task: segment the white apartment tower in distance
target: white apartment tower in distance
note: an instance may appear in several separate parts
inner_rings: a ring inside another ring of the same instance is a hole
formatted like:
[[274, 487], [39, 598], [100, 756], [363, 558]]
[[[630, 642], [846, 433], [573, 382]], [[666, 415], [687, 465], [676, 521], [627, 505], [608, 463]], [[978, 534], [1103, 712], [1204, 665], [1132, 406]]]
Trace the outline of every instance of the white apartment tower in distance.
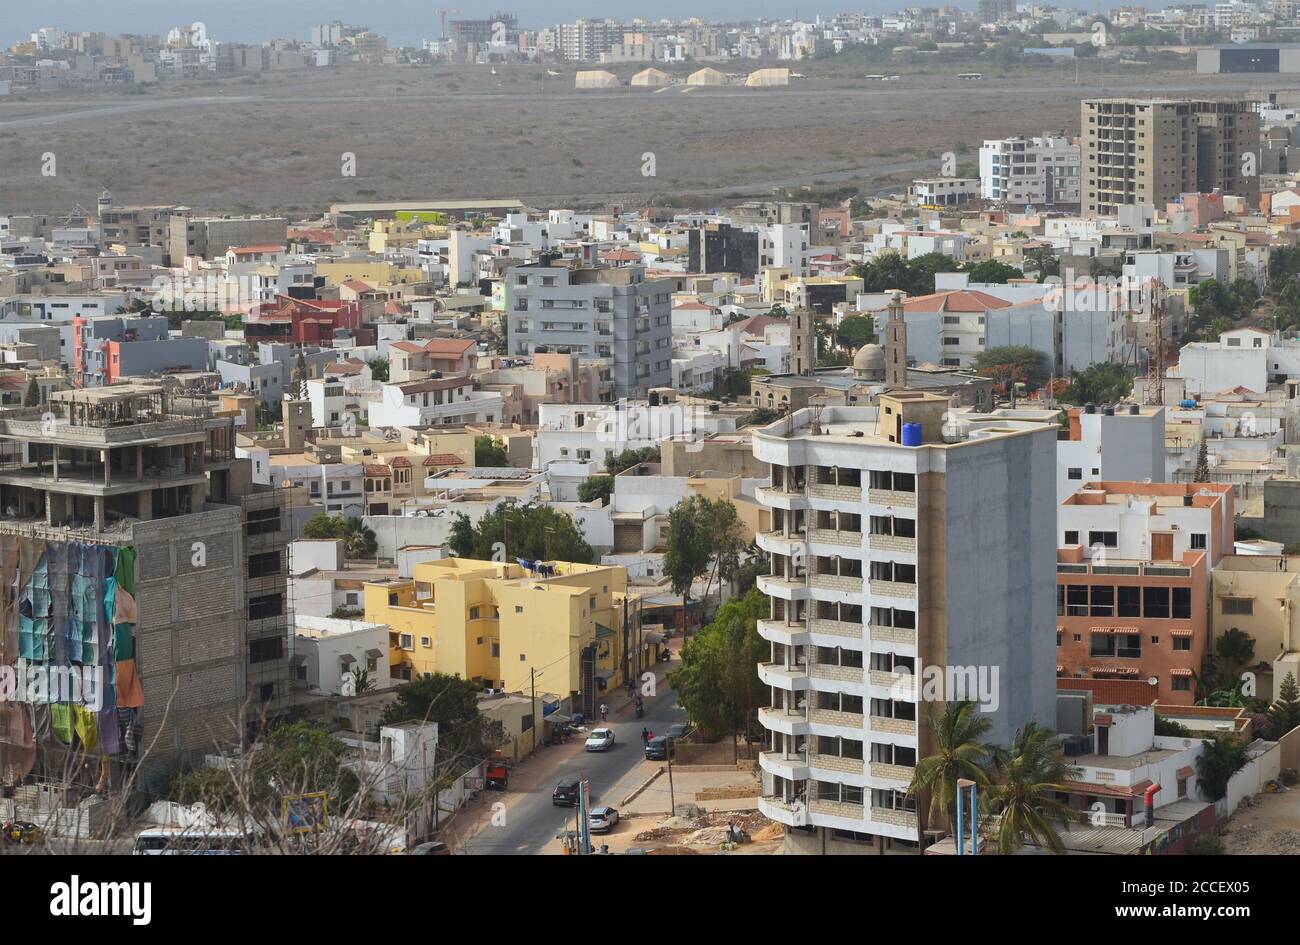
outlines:
[[771, 572], [757, 583], [770, 600], [770, 616], [757, 624], [772, 653], [757, 669], [772, 698], [758, 715], [767, 733], [762, 755], [763, 814], [786, 825], [785, 853], [915, 852], [925, 836], [927, 801], [906, 796], [917, 761], [936, 751], [928, 719], [950, 697], [976, 700], [992, 723], [987, 740], [1004, 745], [1030, 719], [1051, 726], [1055, 719], [1055, 607], [1056, 425], [1045, 412], [953, 413], [946, 397], [913, 390], [880, 395], [878, 406], [805, 408], [753, 434], [754, 456], [770, 464], [772, 485], [757, 496], [772, 513], [771, 531], [758, 534], [758, 545], [771, 556]]
[[1080, 202], [1081, 154], [1078, 144], [1061, 135], [1046, 135], [1039, 137], [1014, 137], [998, 140], [986, 140], [980, 149], [979, 158], [981, 196], [985, 199], [1014, 205], [1051, 206], [1077, 206]]

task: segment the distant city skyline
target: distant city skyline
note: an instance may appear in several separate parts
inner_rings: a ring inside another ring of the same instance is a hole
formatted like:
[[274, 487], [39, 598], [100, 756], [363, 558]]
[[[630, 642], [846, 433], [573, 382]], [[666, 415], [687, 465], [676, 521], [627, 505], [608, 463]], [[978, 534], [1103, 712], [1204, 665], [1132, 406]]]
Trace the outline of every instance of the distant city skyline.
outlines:
[[[394, 44], [414, 46], [439, 36], [437, 3], [430, 0], [387, 0], [366, 6], [347, 0], [175, 0], [52, 0], [43, 4], [5, 10], [0, 35], [4, 47], [28, 39], [33, 31], [51, 25], [68, 31], [161, 34], [174, 27], [201, 20], [215, 39], [254, 44], [277, 36], [308, 40], [312, 24], [336, 20], [363, 25], [388, 37]], [[485, 18], [498, 11], [515, 13], [522, 27], [532, 29], [580, 18], [617, 18], [684, 19], [695, 16], [711, 19], [752, 20], [760, 18], [787, 19], [799, 13], [809, 17], [846, 12], [888, 13], [906, 6], [905, 0], [831, 0], [824, 7], [812, 2], [755, 5], [744, 0], [663, 0], [657, 3], [633, 0], [598, 3], [587, 0], [559, 0], [553, 3], [537, 0], [461, 3], [446, 6], [464, 11], [452, 18]], [[975, 0], [963, 0], [952, 5], [972, 9]]]

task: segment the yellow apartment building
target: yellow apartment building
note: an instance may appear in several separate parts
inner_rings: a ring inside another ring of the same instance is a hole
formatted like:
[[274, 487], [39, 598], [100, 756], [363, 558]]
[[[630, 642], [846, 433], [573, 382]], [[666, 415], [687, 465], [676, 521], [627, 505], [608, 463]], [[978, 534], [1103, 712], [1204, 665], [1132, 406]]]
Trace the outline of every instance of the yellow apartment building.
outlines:
[[1282, 555], [1223, 555], [1213, 572], [1212, 631], [1215, 642], [1229, 630], [1238, 628], [1255, 640], [1254, 653], [1257, 665], [1248, 668], [1259, 673], [1255, 695], [1271, 701], [1276, 698], [1278, 688], [1288, 672], [1300, 679], [1300, 594], [1300, 556]]
[[625, 684], [628, 677], [639, 672], [640, 599], [628, 592], [624, 567], [536, 561], [530, 571], [516, 563], [450, 558], [415, 565], [412, 579], [366, 583], [364, 597], [366, 618], [387, 623], [390, 628], [390, 673], [399, 680], [436, 672], [459, 675], [508, 692], [528, 693], [535, 681], [538, 693], [558, 696], [566, 711], [593, 712], [609, 691]]

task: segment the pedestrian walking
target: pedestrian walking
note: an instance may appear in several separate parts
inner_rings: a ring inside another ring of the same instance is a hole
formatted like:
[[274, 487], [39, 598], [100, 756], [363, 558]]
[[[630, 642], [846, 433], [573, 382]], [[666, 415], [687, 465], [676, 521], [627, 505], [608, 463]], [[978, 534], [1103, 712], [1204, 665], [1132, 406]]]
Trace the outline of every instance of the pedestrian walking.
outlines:
[[641, 736], [643, 743], [643, 747], [647, 745], [650, 737], [650, 733], [647, 727], [643, 727], [641, 734]]

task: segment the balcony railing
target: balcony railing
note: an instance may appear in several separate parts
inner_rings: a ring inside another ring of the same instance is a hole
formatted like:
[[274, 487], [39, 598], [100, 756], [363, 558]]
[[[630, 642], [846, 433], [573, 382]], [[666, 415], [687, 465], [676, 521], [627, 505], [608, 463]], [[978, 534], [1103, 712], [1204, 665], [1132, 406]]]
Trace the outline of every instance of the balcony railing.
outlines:
[[917, 722], [913, 719], [905, 719], [875, 716], [871, 717], [871, 731], [908, 736], [917, 736]]
[[813, 663], [810, 668], [810, 675], [815, 678], [827, 679], [840, 682], [857, 683], [862, 683], [864, 678], [864, 671], [862, 667], [846, 666], [823, 663]]
[[809, 623], [809, 629], [811, 633], [853, 638], [860, 638], [862, 634], [862, 624], [823, 618], [814, 618]]
[[830, 709], [815, 708], [809, 712], [809, 721], [815, 724], [856, 729], [863, 729], [864, 714]]
[[857, 531], [842, 530], [823, 528], [810, 529], [809, 540], [848, 547], [860, 547], [862, 542], [862, 533]]
[[917, 503], [916, 493], [881, 489], [868, 489], [868, 500], [870, 504], [894, 507], [915, 508]]
[[829, 483], [811, 483], [808, 489], [808, 495], [813, 498], [846, 502], [861, 503], [862, 487], [845, 485], [837, 485]]
[[863, 759], [820, 754], [811, 754], [809, 761], [810, 767], [850, 774], [862, 774], [864, 770], [864, 763]]
[[901, 765], [878, 762], [872, 761], [870, 765], [869, 772], [873, 778], [910, 784], [912, 780], [915, 768]]
[[858, 577], [828, 574], [813, 574], [811, 581], [812, 587], [824, 590], [851, 593], [861, 593], [863, 589], [863, 579]]
[[913, 628], [892, 627], [873, 624], [869, 628], [871, 642], [895, 645], [915, 645], [917, 641], [917, 631]]
[[911, 811], [872, 807], [870, 817], [873, 822], [914, 829], [918, 826], [917, 813]]

